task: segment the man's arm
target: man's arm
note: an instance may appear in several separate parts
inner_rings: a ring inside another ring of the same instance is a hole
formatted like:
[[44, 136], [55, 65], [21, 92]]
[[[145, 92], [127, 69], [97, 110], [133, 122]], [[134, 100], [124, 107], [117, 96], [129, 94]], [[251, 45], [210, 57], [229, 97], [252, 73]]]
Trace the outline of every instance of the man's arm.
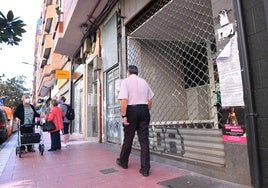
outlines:
[[127, 107], [128, 101], [127, 99], [121, 99], [121, 114], [122, 116], [126, 116]]
[[122, 118], [123, 122], [123, 126], [128, 126], [129, 125], [129, 121], [128, 123], [127, 119], [126, 115], [128, 114], [126, 114], [127, 110], [128, 100], [126, 99], [121, 99], [121, 113], [123, 120]]
[[148, 102], [148, 109], [150, 110], [152, 106], [152, 99], [149, 99]]

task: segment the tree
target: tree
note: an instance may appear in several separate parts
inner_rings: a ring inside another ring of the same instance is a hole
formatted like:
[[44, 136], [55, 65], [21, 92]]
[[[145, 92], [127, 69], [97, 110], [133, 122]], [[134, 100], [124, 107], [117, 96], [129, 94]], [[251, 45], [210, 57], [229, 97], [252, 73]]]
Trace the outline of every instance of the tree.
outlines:
[[23, 86], [25, 83], [25, 76], [22, 76], [14, 77], [10, 79], [3, 80], [4, 74], [2, 77], [0, 74], [0, 98], [3, 99], [4, 105], [9, 107], [12, 108], [16, 108], [17, 105], [21, 103], [21, 96], [24, 94], [29, 94], [30, 90], [31, 89], [28, 89]]
[[7, 14], [7, 16], [3, 16], [5, 15], [0, 11], [0, 43], [6, 43], [9, 45], [19, 45], [19, 42], [23, 39], [19, 38], [22, 37], [22, 33], [24, 33], [27, 31], [22, 28], [27, 25], [21, 20], [20, 21], [19, 17], [15, 18], [13, 12], [10, 10]]

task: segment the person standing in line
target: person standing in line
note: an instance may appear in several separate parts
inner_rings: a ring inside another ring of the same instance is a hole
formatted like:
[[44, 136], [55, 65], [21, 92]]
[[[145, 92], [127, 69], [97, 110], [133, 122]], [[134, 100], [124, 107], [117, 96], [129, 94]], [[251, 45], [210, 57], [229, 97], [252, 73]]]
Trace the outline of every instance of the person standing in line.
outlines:
[[58, 103], [56, 99], [52, 99], [51, 102], [52, 107], [49, 113], [46, 118], [46, 121], [53, 121], [56, 127], [56, 129], [52, 131], [50, 131], [51, 145], [50, 149], [47, 151], [50, 151], [61, 150], [61, 146], [60, 131], [61, 130], [63, 129], [63, 119], [64, 115], [62, 110], [61, 109], [58, 105]]
[[64, 128], [62, 134], [63, 132], [63, 142], [62, 146], [65, 147], [68, 145], [70, 136], [69, 131], [69, 126], [70, 122], [65, 115], [66, 115], [68, 108], [65, 102], [66, 102], [66, 98], [63, 96], [61, 96], [60, 99], [60, 107], [62, 110], [64, 114], [63, 123]]
[[[18, 125], [29, 124], [31, 124], [35, 122], [35, 118], [38, 117], [40, 117], [40, 114], [36, 111], [34, 106], [31, 104], [30, 103], [30, 99], [29, 95], [24, 94], [21, 99], [22, 101], [22, 103], [17, 106], [14, 112], [14, 117]], [[20, 128], [21, 134], [30, 133], [34, 133], [34, 126], [23, 126]], [[27, 151], [29, 152], [33, 152], [35, 151], [33, 147], [33, 145], [27, 145]], [[25, 146], [22, 146], [21, 149], [24, 150], [25, 150]]]
[[152, 99], [154, 94], [146, 81], [138, 76], [138, 68], [134, 65], [129, 65], [127, 72], [127, 77], [122, 81], [118, 98], [121, 103], [121, 111], [122, 119], [124, 130], [124, 139], [119, 158], [117, 158], [116, 163], [123, 168], [126, 169], [128, 168], [129, 157], [131, 152], [133, 140], [137, 130], [138, 137], [140, 144], [141, 150], [140, 157], [141, 167], [139, 171], [144, 177], [149, 176], [150, 166], [149, 136], [150, 111], [152, 104]]

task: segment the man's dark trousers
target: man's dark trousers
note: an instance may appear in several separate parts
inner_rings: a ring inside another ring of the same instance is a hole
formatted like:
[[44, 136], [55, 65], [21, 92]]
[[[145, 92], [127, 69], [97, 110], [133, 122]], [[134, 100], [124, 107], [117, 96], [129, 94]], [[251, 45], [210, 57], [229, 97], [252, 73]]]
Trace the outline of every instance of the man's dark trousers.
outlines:
[[135, 131], [137, 130], [139, 140], [141, 149], [141, 170], [144, 172], [149, 172], [150, 166], [150, 161], [149, 140], [149, 129], [150, 115], [148, 107], [149, 106], [144, 104], [142, 105], [128, 105], [127, 110], [127, 119], [130, 124], [128, 126], [124, 126], [124, 141], [120, 155], [120, 160], [123, 166], [124, 165], [128, 165], [128, 162], [129, 156], [131, 152], [133, 140], [135, 135]]

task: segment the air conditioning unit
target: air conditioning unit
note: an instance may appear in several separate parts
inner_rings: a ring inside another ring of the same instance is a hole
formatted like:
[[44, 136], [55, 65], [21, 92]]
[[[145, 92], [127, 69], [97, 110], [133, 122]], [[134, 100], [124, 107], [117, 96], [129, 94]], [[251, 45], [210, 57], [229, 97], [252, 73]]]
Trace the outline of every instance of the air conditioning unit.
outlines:
[[93, 60], [93, 70], [100, 70], [102, 67], [102, 62], [101, 58], [97, 56], [97, 58], [96, 56]]
[[84, 40], [83, 47], [83, 53], [85, 54], [89, 54], [91, 52], [92, 44], [91, 38], [87, 38]]

